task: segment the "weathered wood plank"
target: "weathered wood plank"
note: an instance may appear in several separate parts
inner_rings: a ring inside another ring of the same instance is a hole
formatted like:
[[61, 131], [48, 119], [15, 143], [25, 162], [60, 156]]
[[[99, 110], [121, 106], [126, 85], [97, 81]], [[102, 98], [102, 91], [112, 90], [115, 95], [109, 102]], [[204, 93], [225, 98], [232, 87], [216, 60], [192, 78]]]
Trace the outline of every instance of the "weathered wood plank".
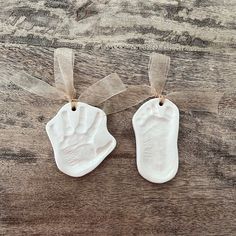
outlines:
[[114, 47], [131, 49], [166, 50], [208, 51], [213, 52], [230, 52], [235, 48], [236, 34], [236, 18], [235, 14], [236, 8], [236, 4], [234, 0], [226, 1], [205, 1], [193, 0], [189, 1], [163, 0], [158, 1], [150, 0], [145, 1], [137, 0], [132, 1], [116, 0], [99, 0], [95, 1], [85, 0], [78, 1], [72, 0], [54, 1], [50, 0], [44, 1], [22, 1], [12, 0], [12, 1], [1, 1], [0, 20], [1, 29], [0, 34], [0, 41], [6, 43], [15, 43], [54, 47], [68, 46], [76, 48], [81, 47], [105, 47], [110, 48]]
[[[9, 83], [0, 82], [0, 123], [1, 132], [0, 161], [1, 165], [0, 180], [1, 217], [0, 222], [0, 232], [4, 235], [234, 235], [236, 228], [235, 215], [236, 211], [235, 196], [236, 167], [235, 162], [235, 115], [236, 110], [235, 93], [236, 54], [221, 54], [205, 52], [173, 52], [168, 50], [163, 52], [171, 57], [171, 66], [166, 91], [171, 91], [208, 88], [226, 92], [219, 105], [219, 115], [200, 112], [181, 112], [179, 143], [180, 169], [175, 179], [163, 185], [154, 185], [141, 178], [136, 170], [135, 161], [135, 141], [131, 121], [135, 108], [109, 116], [108, 123], [109, 129], [118, 141], [118, 146], [110, 156], [93, 172], [82, 178], [71, 178], [59, 172], [56, 168], [51, 147], [45, 131], [45, 125], [62, 104], [32, 95]], [[76, 51], [75, 72], [76, 88], [80, 91], [97, 80], [112, 72], [117, 72], [125, 83], [134, 84], [148, 83], [147, 68], [149, 52], [123, 49], [94, 49], [84, 48]], [[37, 75], [51, 83], [53, 79], [53, 48], [17, 46], [1, 46], [0, 48], [0, 62], [8, 63], [8, 67], [0, 67], [2, 77], [13, 71], [18, 71], [23, 68], [29, 72]]]

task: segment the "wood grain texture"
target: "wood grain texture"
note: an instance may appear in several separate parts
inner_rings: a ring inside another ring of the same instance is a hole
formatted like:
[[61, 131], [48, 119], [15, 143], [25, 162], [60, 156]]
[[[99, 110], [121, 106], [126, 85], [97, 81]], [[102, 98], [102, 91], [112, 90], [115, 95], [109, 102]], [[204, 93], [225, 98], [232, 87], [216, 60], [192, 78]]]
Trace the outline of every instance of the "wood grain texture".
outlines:
[[92, 1], [86, 0], [48, 0], [34, 1], [36, 0], [24, 1], [12, 0], [10, 1], [2, 1], [1, 5], [0, 16], [1, 27], [0, 36], [0, 41], [11, 43], [20, 43], [53, 47], [63, 46], [78, 47], [114, 47], [134, 49], [146, 49], [153, 50], [158, 49], [198, 51], [231, 52], [231, 48], [235, 48], [236, 31], [235, 18], [236, 5], [234, 0], [224, 1], [218, 0], [212, 1], [190, 0], [158, 0], [160, 1], [150, 0], [145, 1], [139, 0], [96, 0]]
[[[236, 235], [236, 191], [235, 187], [236, 179], [235, 145], [236, 141], [236, 91], [235, 77], [236, 71], [235, 31], [235, 1], [229, 1], [120, 1], [16, 1], [1, 2], [0, 63], [1, 74], [0, 87], [0, 142], [0, 234], [5, 235], [176, 235]], [[219, 115], [202, 112], [181, 112], [179, 143], [180, 169], [175, 179], [163, 185], [155, 185], [144, 180], [137, 172], [135, 161], [135, 141], [131, 123], [132, 117], [138, 106], [108, 117], [108, 126], [118, 143], [117, 147], [97, 169], [82, 178], [71, 178], [58, 171], [54, 162], [52, 149], [45, 131], [45, 125], [63, 104], [30, 94], [14, 85], [3, 81], [9, 74], [24, 70], [53, 84], [53, 47], [66, 46], [76, 49], [75, 72], [75, 81], [78, 92], [112, 72], [117, 72], [126, 84], [141, 84], [148, 83], [147, 67], [150, 52], [154, 51], [167, 54], [171, 57], [171, 66], [166, 91], [173, 91], [199, 89], [210, 89], [225, 93], [219, 105]]]

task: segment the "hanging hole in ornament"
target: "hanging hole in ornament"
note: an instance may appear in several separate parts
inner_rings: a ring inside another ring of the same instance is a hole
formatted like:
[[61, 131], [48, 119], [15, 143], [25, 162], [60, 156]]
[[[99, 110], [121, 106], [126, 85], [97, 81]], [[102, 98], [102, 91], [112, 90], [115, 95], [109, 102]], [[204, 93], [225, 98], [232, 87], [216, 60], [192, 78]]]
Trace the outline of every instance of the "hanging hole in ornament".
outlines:
[[163, 95], [159, 95], [159, 106], [163, 106], [164, 105], [165, 97]]
[[71, 102], [71, 109], [72, 111], [76, 111], [77, 107], [76, 109], [77, 105], [77, 101], [78, 103], [77, 99], [71, 99], [70, 104]]

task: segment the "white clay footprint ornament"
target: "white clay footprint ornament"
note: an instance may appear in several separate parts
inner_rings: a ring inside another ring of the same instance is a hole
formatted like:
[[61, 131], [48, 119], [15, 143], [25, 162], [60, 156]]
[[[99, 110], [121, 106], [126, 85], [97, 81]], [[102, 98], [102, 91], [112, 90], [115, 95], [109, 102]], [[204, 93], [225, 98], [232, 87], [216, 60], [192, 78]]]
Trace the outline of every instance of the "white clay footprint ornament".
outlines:
[[138, 171], [142, 177], [153, 183], [164, 183], [174, 178], [178, 170], [178, 149], [177, 144], [179, 124], [179, 111], [176, 105], [167, 99], [166, 98], [164, 104], [160, 103], [160, 98], [155, 98], [148, 101], [141, 106], [134, 115], [132, 120], [136, 141], [136, 162]]
[[[114, 104], [116, 104], [115, 110], [120, 111], [136, 105], [145, 100], [151, 97], [156, 97], [144, 103], [136, 112], [133, 117], [132, 122], [134, 130], [136, 142], [136, 161], [138, 171], [142, 177], [151, 182], [156, 183], [164, 183], [174, 178], [178, 170], [178, 165], [179, 161], [178, 156], [178, 149], [177, 145], [179, 122], [179, 111], [177, 107], [174, 103], [162, 96], [162, 92], [164, 88], [170, 63], [170, 57], [160, 54], [153, 53], [150, 57], [149, 68], [149, 76], [150, 86], [146, 85], [128, 86], [127, 90], [112, 99]], [[111, 100], [109, 100], [107, 104], [104, 105], [103, 109], [109, 111]], [[120, 104], [117, 102], [121, 100]]]
[[178, 156], [178, 149], [177, 145], [179, 124], [179, 111], [176, 105], [168, 99], [164, 99], [161, 94], [164, 87], [169, 66], [170, 60], [167, 56], [159, 54], [152, 54], [151, 57], [149, 67], [149, 77], [152, 89], [155, 90], [155, 94], [160, 97], [152, 99], [144, 103], [135, 113], [132, 120], [136, 141], [136, 162], [138, 171], [142, 177], [151, 182], [156, 183], [164, 183], [174, 178], [178, 170], [178, 165], [179, 161]]

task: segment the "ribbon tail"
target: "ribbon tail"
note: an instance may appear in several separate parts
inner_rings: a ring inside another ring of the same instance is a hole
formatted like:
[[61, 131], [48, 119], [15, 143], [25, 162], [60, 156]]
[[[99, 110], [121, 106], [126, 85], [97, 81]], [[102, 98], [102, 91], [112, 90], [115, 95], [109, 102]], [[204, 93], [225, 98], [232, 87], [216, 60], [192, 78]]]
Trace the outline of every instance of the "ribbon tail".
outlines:
[[120, 78], [116, 73], [113, 73], [95, 83], [85, 90], [79, 97], [79, 101], [95, 106], [97, 106], [102, 103], [114, 96], [126, 90], [126, 86], [125, 85]]
[[108, 114], [113, 114], [124, 110], [139, 104], [151, 96], [152, 96], [151, 89], [151, 87], [146, 85], [138, 85], [136, 86], [128, 86], [126, 90], [124, 92], [120, 93], [108, 100], [104, 102], [101, 106], [101, 107], [107, 115]]
[[223, 95], [223, 93], [212, 91], [181, 91], [178, 92], [172, 92], [167, 95], [168, 99], [169, 99], [175, 103], [179, 108], [181, 110], [185, 111], [189, 110], [196, 111], [202, 111], [214, 113], [218, 113], [218, 109], [219, 103]]
[[7, 80], [12, 82], [23, 89], [31, 93], [47, 98], [52, 99], [61, 100], [65, 99], [65, 94], [54, 87], [43, 81], [35, 77], [24, 72], [20, 72], [10, 76], [5, 80]]

